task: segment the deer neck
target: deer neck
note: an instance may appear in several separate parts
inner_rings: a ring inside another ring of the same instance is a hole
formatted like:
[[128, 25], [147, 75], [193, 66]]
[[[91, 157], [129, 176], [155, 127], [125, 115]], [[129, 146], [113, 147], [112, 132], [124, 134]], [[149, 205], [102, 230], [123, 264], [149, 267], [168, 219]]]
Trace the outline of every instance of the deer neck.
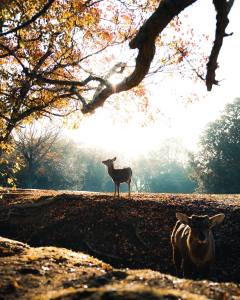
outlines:
[[108, 167], [108, 172], [110, 176], [114, 175], [114, 170], [115, 170], [113, 165], [109, 166]]

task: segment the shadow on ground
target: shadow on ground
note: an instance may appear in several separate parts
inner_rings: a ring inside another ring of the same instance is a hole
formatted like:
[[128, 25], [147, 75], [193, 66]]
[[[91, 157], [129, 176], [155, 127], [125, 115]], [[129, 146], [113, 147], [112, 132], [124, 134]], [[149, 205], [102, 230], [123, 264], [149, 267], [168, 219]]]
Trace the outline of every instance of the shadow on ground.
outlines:
[[225, 221], [214, 231], [216, 242], [216, 262], [208, 279], [219, 281], [240, 282], [240, 244], [239, 240], [240, 232], [240, 197], [236, 195], [210, 196], [206, 195], [133, 194], [133, 199], [127, 199], [126, 195], [117, 200], [109, 194], [88, 193], [21, 190], [13, 192], [3, 193], [3, 198], [0, 202], [0, 235], [27, 243], [32, 246], [56, 246], [84, 252], [103, 260], [117, 268], [123, 268], [127, 267], [132, 269], [147, 268], [169, 274], [174, 274], [171, 254], [170, 235], [176, 220], [175, 215], [176, 211], [184, 212], [190, 215], [194, 213], [213, 215], [222, 212], [226, 215]]

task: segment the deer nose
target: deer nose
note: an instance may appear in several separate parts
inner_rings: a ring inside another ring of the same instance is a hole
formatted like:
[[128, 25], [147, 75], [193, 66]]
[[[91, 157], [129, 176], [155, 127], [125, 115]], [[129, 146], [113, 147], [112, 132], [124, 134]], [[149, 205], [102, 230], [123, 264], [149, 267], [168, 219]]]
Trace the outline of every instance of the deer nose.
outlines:
[[199, 236], [198, 236], [200, 241], [204, 241], [205, 239], [205, 234], [203, 232], [199, 232]]

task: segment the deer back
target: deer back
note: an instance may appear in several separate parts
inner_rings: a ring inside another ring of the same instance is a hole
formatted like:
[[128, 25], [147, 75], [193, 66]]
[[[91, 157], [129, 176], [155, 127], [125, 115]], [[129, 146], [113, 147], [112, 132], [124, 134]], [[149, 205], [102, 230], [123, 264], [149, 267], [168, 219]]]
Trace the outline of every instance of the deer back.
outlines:
[[187, 241], [189, 234], [190, 230], [189, 226], [183, 224], [179, 221], [177, 221], [174, 228], [171, 239], [172, 243], [173, 246], [177, 249], [178, 249], [181, 254], [182, 257], [184, 257], [188, 256], [188, 252]]
[[121, 169], [111, 169], [109, 170], [109, 174], [112, 178], [115, 183], [129, 182], [131, 180], [132, 172], [131, 168], [125, 168]]

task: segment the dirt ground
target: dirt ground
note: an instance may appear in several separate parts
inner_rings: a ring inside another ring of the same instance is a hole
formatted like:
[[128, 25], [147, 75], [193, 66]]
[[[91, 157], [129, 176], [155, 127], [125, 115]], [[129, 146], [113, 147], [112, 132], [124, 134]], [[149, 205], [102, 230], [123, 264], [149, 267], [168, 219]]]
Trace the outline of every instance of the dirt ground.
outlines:
[[[118, 200], [110, 194], [79, 192], [28, 190], [7, 191], [3, 189], [0, 201], [0, 236], [23, 242], [35, 247], [51, 246], [62, 248], [30, 248], [23, 246], [25, 250], [31, 252], [30, 256], [37, 257], [34, 264], [29, 267], [25, 253], [24, 260], [21, 253], [5, 254], [9, 252], [0, 240], [0, 265], [1, 279], [4, 273], [8, 278], [2, 283], [0, 278], [0, 291], [13, 291], [9, 294], [0, 292], [0, 299], [13, 299], [19, 293], [21, 299], [32, 299], [38, 295], [48, 295], [46, 299], [195, 299], [195, 294], [202, 295], [204, 299], [240, 299], [240, 195], [203, 195], [193, 194], [189, 195], [155, 194], [133, 194], [132, 199], [128, 199], [126, 193]], [[202, 281], [192, 281], [172, 277], [174, 271], [171, 254], [170, 235], [176, 220], [175, 215], [176, 211], [184, 212], [190, 215], [194, 213], [211, 215], [222, 212], [226, 215], [225, 221], [214, 230], [214, 234], [216, 241], [216, 261], [208, 280]], [[108, 266], [104, 277], [94, 269], [88, 269], [85, 282], [81, 262], [82, 255], [79, 251], [93, 256], [104, 261], [103, 265]], [[63, 294], [56, 294], [56, 283], [50, 283], [57, 275], [46, 275], [48, 270], [38, 268], [42, 260], [41, 256], [45, 257], [43, 267], [48, 263], [53, 264], [48, 268], [55, 274], [61, 273], [61, 279], [58, 283], [58, 291], [64, 290]], [[74, 252], [76, 260], [80, 262], [80, 266], [76, 269], [76, 261], [67, 260], [59, 261], [59, 256], [69, 255]], [[99, 286], [88, 284], [88, 280], [92, 277], [92, 272], [103, 281]], [[50, 276], [49, 289], [43, 288], [44, 284], [39, 278], [45, 280]], [[19, 272], [15, 271], [26, 267], [31, 269]], [[27, 282], [31, 283], [33, 287], [27, 289]], [[70, 280], [69, 286], [63, 284], [66, 280]], [[35, 287], [31, 280], [38, 282]], [[13, 266], [12, 274], [9, 266]], [[175, 295], [173, 289], [177, 289]], [[11, 273], [6, 275], [7, 270]], [[28, 295], [26, 290], [30, 291]]]

